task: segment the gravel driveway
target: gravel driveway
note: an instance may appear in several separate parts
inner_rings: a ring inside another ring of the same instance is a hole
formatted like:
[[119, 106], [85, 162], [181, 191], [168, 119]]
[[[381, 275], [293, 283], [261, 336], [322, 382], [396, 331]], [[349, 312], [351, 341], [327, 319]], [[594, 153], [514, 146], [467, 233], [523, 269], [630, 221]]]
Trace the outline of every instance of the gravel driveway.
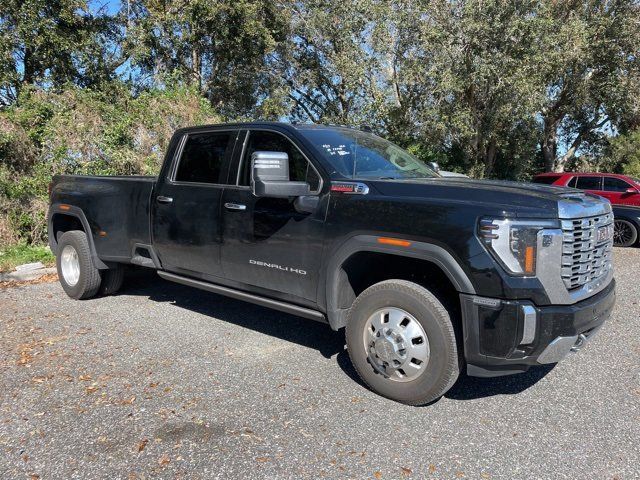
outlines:
[[640, 249], [615, 251], [619, 297], [614, 316], [583, 351], [553, 368], [540, 368], [521, 375], [492, 379], [461, 378], [447, 396], [429, 407], [409, 407], [378, 397], [358, 383], [343, 347], [343, 334], [330, 331], [328, 326], [163, 281], [152, 273], [131, 275], [120, 295], [84, 301], [72, 301], [56, 282], [0, 289], [0, 479], [141, 478], [481, 478], [568, 478], [625, 479], [640, 478]]

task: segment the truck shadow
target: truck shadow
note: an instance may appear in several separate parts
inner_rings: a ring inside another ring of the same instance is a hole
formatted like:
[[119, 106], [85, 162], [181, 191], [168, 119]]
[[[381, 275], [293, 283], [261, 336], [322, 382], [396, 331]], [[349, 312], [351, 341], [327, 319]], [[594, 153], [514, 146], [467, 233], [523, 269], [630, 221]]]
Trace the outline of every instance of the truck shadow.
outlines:
[[[270, 309], [170, 282], [160, 279], [154, 271], [140, 269], [128, 273], [121, 294], [126, 295], [137, 295], [147, 297], [154, 302], [167, 302], [179, 307], [294, 343], [317, 350], [324, 358], [336, 357], [337, 364], [353, 381], [366, 388], [354, 368], [345, 349], [344, 332], [331, 330], [328, 325]], [[470, 377], [463, 373], [451, 389], [445, 394], [446, 398], [456, 400], [470, 400], [499, 395], [510, 395], [519, 393], [529, 388], [545, 377], [556, 365], [533, 367], [526, 373], [501, 377], [489, 378]]]

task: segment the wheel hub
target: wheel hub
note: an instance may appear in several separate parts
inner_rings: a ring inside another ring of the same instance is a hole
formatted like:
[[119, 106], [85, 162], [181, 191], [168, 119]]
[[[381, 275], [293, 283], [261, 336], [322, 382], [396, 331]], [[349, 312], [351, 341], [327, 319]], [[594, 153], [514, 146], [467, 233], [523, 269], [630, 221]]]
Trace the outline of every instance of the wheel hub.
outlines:
[[363, 338], [369, 362], [376, 371], [392, 380], [404, 382], [412, 380], [425, 371], [430, 355], [429, 345], [427, 336], [421, 324], [409, 313], [399, 308], [391, 307], [376, 311], [367, 321]]
[[60, 264], [63, 278], [68, 285], [73, 287], [78, 282], [80, 274], [80, 267], [78, 254], [74, 247], [70, 245], [66, 245], [61, 252]]

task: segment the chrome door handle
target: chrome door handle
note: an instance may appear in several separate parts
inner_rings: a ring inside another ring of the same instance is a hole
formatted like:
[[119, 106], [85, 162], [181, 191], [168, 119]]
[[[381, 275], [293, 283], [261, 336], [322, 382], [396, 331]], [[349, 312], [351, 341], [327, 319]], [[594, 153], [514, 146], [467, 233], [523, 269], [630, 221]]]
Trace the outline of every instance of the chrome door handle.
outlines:
[[229, 210], [241, 211], [245, 211], [247, 207], [243, 204], [231, 203], [226, 203], [225, 202], [224, 207]]
[[168, 204], [173, 202], [173, 198], [171, 197], [161, 196], [157, 196], [156, 199], [158, 203], [161, 203]]

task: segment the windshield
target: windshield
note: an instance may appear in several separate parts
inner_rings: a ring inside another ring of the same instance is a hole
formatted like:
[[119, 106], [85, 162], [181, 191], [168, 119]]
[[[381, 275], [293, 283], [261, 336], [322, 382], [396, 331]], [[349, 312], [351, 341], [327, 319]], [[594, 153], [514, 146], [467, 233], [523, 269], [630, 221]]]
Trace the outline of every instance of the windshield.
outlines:
[[318, 128], [301, 129], [300, 133], [307, 138], [333, 167], [332, 177], [337, 173], [344, 177], [352, 179], [362, 178], [391, 179], [423, 178], [439, 176], [434, 170], [401, 148], [388, 141], [369, 133], [353, 129], [328, 127]]

